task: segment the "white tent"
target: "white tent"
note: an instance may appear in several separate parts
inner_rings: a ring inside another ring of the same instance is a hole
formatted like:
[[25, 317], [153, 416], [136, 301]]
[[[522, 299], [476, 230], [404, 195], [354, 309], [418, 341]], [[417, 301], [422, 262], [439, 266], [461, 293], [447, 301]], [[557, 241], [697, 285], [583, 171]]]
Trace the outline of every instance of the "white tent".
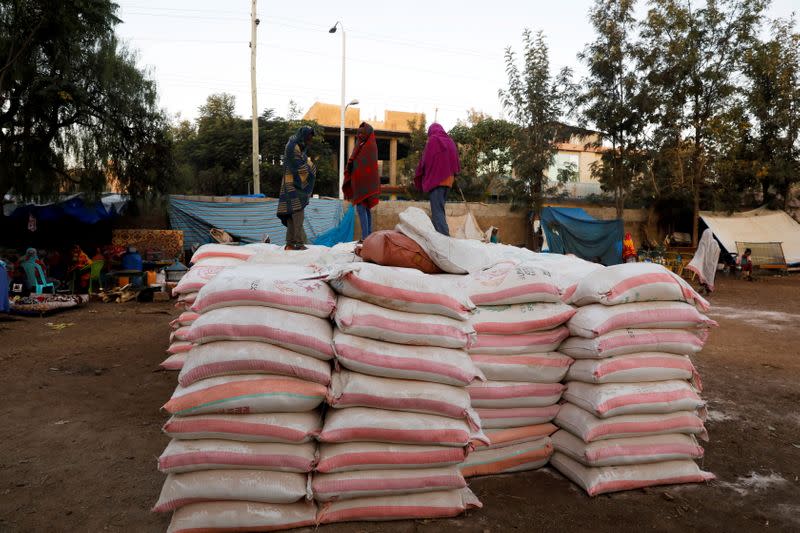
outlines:
[[723, 246], [729, 253], [737, 253], [736, 241], [753, 243], [778, 242], [782, 244], [783, 251], [787, 264], [800, 263], [800, 224], [784, 211], [773, 211], [762, 207], [751, 211], [729, 214], [710, 212], [700, 212], [700, 217], [712, 231]]

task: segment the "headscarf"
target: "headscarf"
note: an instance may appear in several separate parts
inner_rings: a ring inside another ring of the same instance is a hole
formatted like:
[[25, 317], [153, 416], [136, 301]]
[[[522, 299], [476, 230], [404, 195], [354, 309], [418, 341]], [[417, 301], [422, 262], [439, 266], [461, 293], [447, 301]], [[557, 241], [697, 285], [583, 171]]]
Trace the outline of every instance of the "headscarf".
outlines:
[[281, 184], [277, 215], [285, 226], [292, 214], [305, 208], [313, 191], [316, 175], [316, 167], [307, 154], [308, 142], [314, 134], [313, 128], [303, 125], [287, 142], [284, 155], [284, 178]]
[[381, 185], [378, 169], [378, 150], [373, 127], [366, 122], [362, 122], [358, 130], [356, 145], [347, 163], [344, 174], [344, 182], [342, 188], [345, 199], [351, 200], [353, 204], [364, 204], [371, 209], [378, 203]]
[[33, 263], [37, 262], [38, 258], [38, 253], [36, 249], [31, 247], [26, 250], [25, 255], [22, 260], [22, 262], [29, 262]]
[[630, 232], [626, 232], [623, 242], [623, 249], [622, 253], [623, 261], [629, 257], [633, 257], [637, 255], [634, 243]]
[[432, 123], [428, 130], [428, 139], [423, 153], [415, 173], [415, 186], [427, 193], [438, 186], [446, 179], [459, 173], [460, 167], [458, 152], [456, 145], [439, 123]]

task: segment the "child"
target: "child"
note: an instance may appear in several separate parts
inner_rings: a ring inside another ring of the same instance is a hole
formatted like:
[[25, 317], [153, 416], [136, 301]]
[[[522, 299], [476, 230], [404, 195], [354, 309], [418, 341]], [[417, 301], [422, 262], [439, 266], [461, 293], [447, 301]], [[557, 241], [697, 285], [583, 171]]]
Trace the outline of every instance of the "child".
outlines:
[[750, 257], [752, 252], [748, 247], [742, 255], [740, 260], [740, 264], [741, 270], [743, 277], [749, 281], [753, 281], [752, 274], [753, 265]]

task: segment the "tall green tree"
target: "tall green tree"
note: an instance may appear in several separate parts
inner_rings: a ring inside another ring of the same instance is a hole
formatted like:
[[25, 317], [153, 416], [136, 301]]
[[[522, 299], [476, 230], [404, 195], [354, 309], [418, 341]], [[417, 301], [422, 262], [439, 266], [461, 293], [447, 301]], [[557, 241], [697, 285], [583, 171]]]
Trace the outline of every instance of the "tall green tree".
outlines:
[[113, 28], [119, 23], [116, 4], [102, 0], [6, 0], [0, 3], [0, 195], [13, 191], [20, 196], [52, 196], [65, 189], [102, 190], [108, 178], [115, 179], [132, 194], [141, 195], [151, 190], [163, 191], [168, 188], [172, 173], [171, 140], [166, 119], [158, 107], [155, 83], [136, 65], [135, 56], [118, 44]]
[[517, 62], [517, 56], [510, 46], [505, 51], [506, 72], [508, 77], [508, 88], [498, 91], [503, 108], [518, 127], [511, 143], [514, 174], [508, 183], [513, 207], [525, 209], [530, 213], [529, 239], [535, 250], [541, 245], [533, 239], [533, 225], [539, 216], [548, 187], [546, 171], [553, 164], [557, 143], [567, 140], [571, 133], [559, 122], [573, 110], [577, 90], [572, 81], [572, 71], [566, 67], [553, 77], [550, 71], [549, 52], [543, 33], [532, 34], [527, 28], [523, 33], [523, 51], [521, 69]]
[[721, 140], [735, 128], [736, 113], [732, 113], [739, 90], [737, 79], [746, 51], [753, 46], [767, 0], [708, 0], [703, 4], [696, 5], [689, 0], [651, 0], [649, 10], [641, 28], [640, 59], [639, 67], [648, 91], [648, 99], [656, 104], [651, 119], [653, 127], [653, 143], [662, 155], [669, 153], [674, 159], [672, 163], [673, 187], [688, 190], [693, 213], [692, 239], [697, 244], [701, 198], [708, 187], [717, 183], [719, 176], [713, 171], [722, 152]]
[[618, 218], [622, 218], [625, 200], [629, 193], [637, 176], [642, 172], [642, 149], [640, 141], [645, 123], [647, 100], [642, 97], [638, 74], [635, 63], [636, 31], [636, 20], [634, 16], [635, 0], [596, 0], [588, 14], [596, 33], [596, 39], [585, 47], [579, 58], [586, 63], [589, 73], [582, 83], [583, 89], [578, 99], [584, 119], [604, 133], [593, 142], [595, 147], [603, 146], [603, 140], [608, 141], [610, 149], [603, 152], [601, 160], [592, 165], [592, 173], [600, 182], [604, 189], [613, 193]]
[[468, 200], [485, 201], [493, 191], [498, 190], [500, 177], [510, 175], [512, 158], [509, 146], [516, 132], [516, 126], [508, 121], [496, 119], [471, 109], [465, 121], [460, 120], [448, 133], [458, 146], [462, 171], [458, 177], [457, 182]]
[[794, 18], [774, 20], [771, 26], [771, 38], [765, 42], [759, 42], [746, 51], [744, 71], [748, 79], [745, 91], [747, 108], [753, 119], [752, 143], [754, 155], [757, 161], [756, 175], [760, 183], [765, 203], [776, 196], [781, 199], [782, 207], [786, 208], [791, 195], [791, 186], [800, 181], [800, 33], [795, 30], [796, 22]]

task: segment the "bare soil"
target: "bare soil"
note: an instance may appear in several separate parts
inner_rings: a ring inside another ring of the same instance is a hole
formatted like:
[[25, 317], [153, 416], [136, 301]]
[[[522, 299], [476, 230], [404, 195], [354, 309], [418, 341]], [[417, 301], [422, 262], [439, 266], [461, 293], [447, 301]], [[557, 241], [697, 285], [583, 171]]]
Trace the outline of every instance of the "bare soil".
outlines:
[[[169, 336], [168, 320], [178, 312], [169, 304], [98, 304], [46, 318], [20, 318], [0, 321], [0, 531], [165, 531], [170, 517], [149, 512], [159, 493], [163, 477], [156, 469], [156, 459], [168, 441], [159, 430], [165, 417], [158, 411], [175, 386], [175, 374], [158, 370]], [[708, 484], [661, 487], [590, 498], [551, 469], [471, 480], [471, 487], [484, 503], [484, 508], [450, 520], [341, 524], [319, 528], [319, 532], [496, 532], [538, 530], [563, 531], [757, 531], [800, 531], [800, 277], [764, 277], [753, 283], [729, 278], [720, 279], [710, 315], [719, 322], [705, 350], [694, 359], [704, 381], [704, 395], [710, 404], [709, 435], [703, 466], [718, 477]], [[47, 323], [73, 323], [58, 331]]]

